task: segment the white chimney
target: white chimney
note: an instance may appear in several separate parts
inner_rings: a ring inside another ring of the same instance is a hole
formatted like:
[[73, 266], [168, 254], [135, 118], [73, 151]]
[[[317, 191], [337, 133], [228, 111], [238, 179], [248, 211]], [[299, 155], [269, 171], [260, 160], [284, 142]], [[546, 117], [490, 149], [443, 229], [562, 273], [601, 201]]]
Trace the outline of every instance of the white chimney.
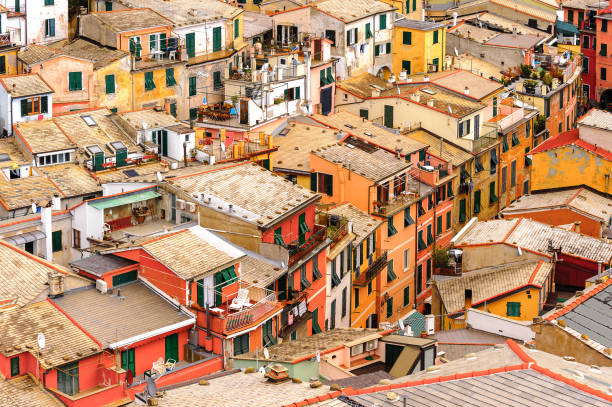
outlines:
[[210, 155], [209, 158], [209, 165], [214, 165], [215, 163], [215, 157], [214, 155]]
[[428, 101], [427, 99], [427, 104], [429, 107], [433, 107], [434, 105], [434, 101], [433, 99], [429, 99]]
[[423, 8], [421, 14], [421, 21], [425, 21], [425, 8]]
[[467, 95], [471, 94], [470, 93], [469, 87], [465, 86], [464, 91], [465, 94]]
[[350, 234], [353, 232], [353, 225], [352, 221], [349, 221], [347, 225], [347, 233]]
[[457, 12], [453, 12], [453, 27], [457, 25], [457, 20], [458, 14]]
[[44, 248], [44, 258], [50, 261], [53, 261], [52, 254], [53, 254], [52, 247], [52, 208], [49, 206], [45, 207], [41, 207], [41, 219], [43, 231], [45, 235]]
[[53, 198], [52, 199], [52, 209], [55, 210], [61, 210], [61, 199], [58, 194], [54, 194]]

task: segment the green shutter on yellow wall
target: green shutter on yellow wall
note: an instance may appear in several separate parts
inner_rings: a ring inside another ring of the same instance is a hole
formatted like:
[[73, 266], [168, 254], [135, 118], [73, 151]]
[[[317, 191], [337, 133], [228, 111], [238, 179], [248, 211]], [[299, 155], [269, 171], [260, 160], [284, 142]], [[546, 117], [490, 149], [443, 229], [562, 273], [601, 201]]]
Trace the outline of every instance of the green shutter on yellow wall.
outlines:
[[115, 93], [115, 78], [113, 74], [111, 74], [105, 76], [105, 82], [106, 94], [111, 94]]

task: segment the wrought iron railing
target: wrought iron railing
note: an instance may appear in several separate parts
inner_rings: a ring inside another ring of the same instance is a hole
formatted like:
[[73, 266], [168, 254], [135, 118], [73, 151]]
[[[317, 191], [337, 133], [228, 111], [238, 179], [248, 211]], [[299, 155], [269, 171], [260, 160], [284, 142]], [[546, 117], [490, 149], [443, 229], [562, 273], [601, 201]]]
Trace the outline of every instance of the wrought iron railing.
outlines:
[[361, 272], [354, 282], [354, 285], [359, 286], [365, 286], [377, 276], [384, 268], [387, 264], [388, 261], [387, 256], [387, 252], [385, 251], [363, 272]]
[[261, 319], [276, 307], [277, 302], [275, 293], [271, 293], [262, 298], [258, 302], [246, 309], [233, 313], [227, 315], [225, 326], [227, 332], [241, 328]]
[[308, 253], [325, 240], [327, 236], [327, 230], [326, 226], [320, 225], [315, 224], [313, 232], [311, 236], [303, 243], [299, 245], [299, 240], [294, 241], [288, 245], [289, 256], [289, 260], [288, 264], [290, 266], [296, 262], [306, 254]]

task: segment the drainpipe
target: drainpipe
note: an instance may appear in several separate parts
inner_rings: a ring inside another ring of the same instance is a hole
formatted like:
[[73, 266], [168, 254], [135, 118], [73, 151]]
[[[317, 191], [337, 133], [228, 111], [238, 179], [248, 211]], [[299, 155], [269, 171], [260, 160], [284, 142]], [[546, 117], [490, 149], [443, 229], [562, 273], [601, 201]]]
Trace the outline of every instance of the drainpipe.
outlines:
[[304, 50], [304, 60], [306, 64], [306, 69], [305, 92], [305, 96], [306, 98], [305, 103], [306, 109], [308, 114], [312, 114], [311, 99], [311, 52], [309, 48], [308, 50]]
[[414, 296], [413, 309], [416, 309], [417, 289], [417, 273], [418, 251], [418, 225], [419, 219], [418, 202], [420, 202], [420, 174], [417, 173], [418, 177], [419, 185], [418, 183], [419, 188], [418, 193], [419, 199], [417, 202], [417, 208], [415, 211], [415, 241], [414, 260], [413, 264], [414, 264], [413, 270], [414, 270], [413, 274]]

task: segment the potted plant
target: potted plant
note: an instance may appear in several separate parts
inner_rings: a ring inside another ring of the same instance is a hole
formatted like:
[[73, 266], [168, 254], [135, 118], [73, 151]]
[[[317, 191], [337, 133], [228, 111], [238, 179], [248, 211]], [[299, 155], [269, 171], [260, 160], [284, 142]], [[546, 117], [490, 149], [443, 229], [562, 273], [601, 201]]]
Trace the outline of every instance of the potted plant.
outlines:
[[530, 93], [531, 94], [535, 93], [535, 89], [537, 85], [537, 82], [534, 80], [525, 80], [523, 83], [524, 88], [526, 93]]

